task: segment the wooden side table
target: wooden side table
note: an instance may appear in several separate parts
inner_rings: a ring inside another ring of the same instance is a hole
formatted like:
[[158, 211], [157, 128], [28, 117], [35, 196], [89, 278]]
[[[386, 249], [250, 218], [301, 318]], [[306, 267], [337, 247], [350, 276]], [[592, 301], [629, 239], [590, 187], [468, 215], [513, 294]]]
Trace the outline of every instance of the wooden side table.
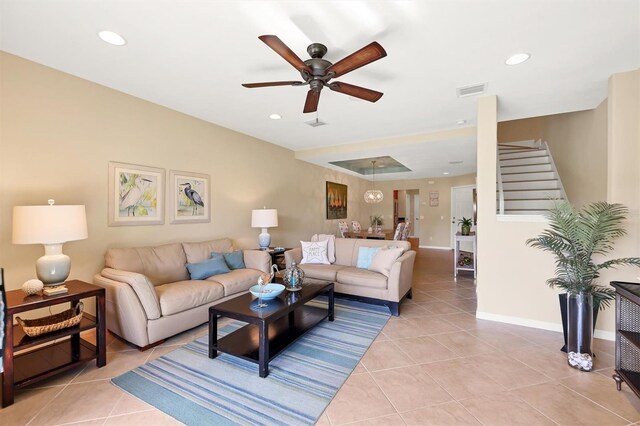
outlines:
[[284, 258], [284, 254], [286, 250], [291, 250], [291, 248], [282, 248], [279, 250], [270, 247], [269, 249], [265, 250], [271, 257], [272, 263], [277, 265], [279, 270], [284, 270], [286, 267]]
[[[21, 290], [6, 291], [7, 305], [7, 329], [3, 360], [4, 370], [2, 377], [2, 408], [14, 403], [14, 391], [96, 358], [97, 367], [106, 366], [106, 329], [105, 306], [105, 289], [82, 281], [73, 280], [65, 283], [69, 293], [54, 296], [34, 295], [28, 296]], [[78, 325], [38, 336], [32, 337], [27, 336], [19, 325], [13, 325], [15, 314], [69, 302], [72, 307], [77, 306], [81, 299], [95, 297], [96, 309], [96, 320], [84, 316]], [[90, 343], [80, 337], [80, 332], [96, 328], [96, 346]], [[36, 349], [28, 350], [37, 346], [41, 346]]]

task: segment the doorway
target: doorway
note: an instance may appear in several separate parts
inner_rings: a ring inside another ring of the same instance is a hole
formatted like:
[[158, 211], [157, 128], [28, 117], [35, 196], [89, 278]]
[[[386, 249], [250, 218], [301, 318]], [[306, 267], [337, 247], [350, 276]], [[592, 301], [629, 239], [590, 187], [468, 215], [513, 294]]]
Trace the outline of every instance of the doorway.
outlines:
[[[474, 218], [474, 195], [475, 185], [451, 187], [451, 236], [450, 240], [451, 248], [454, 248], [456, 232], [459, 232], [460, 228], [458, 221], [463, 218]], [[461, 250], [471, 252], [473, 248], [471, 242], [461, 242], [460, 247]], [[475, 232], [475, 223], [473, 223], [472, 232]]]
[[416, 236], [420, 235], [420, 202], [419, 189], [411, 189], [407, 190], [394, 190], [394, 230], [398, 223], [411, 223], [411, 227], [409, 236]]

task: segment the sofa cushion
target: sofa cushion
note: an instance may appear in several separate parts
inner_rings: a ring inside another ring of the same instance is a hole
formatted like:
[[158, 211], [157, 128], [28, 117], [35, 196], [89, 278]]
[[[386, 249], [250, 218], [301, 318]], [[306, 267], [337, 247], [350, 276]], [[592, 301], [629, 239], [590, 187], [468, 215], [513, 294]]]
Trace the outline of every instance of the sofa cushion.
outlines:
[[153, 285], [160, 285], [189, 279], [189, 274], [185, 266], [187, 262], [181, 243], [175, 243], [152, 247], [128, 248], [116, 248], [107, 250], [105, 257], [105, 266], [110, 268], [139, 273], [145, 275]]
[[347, 267], [343, 265], [332, 264], [328, 265], [320, 264], [303, 264], [298, 266], [305, 272], [305, 278], [310, 278], [328, 281], [336, 281], [336, 276], [337, 272]]
[[[335, 242], [336, 246], [336, 264], [348, 266], [355, 266], [357, 263], [351, 263], [353, 255], [355, 243], [359, 240], [358, 239], [350, 238], [337, 238]], [[356, 254], [357, 257], [357, 251]]]
[[163, 316], [170, 315], [188, 310], [219, 299], [224, 296], [224, 288], [218, 283], [209, 281], [193, 280], [187, 280], [161, 285], [156, 287], [156, 291], [158, 295]]
[[328, 240], [323, 241], [311, 242], [307, 242], [301, 241], [302, 253], [302, 259], [299, 264], [330, 264], [328, 257]]
[[383, 249], [377, 252], [372, 261], [368, 269], [371, 271], [378, 272], [388, 277], [390, 273], [392, 267], [396, 260], [401, 256], [403, 251], [399, 246], [398, 248]]
[[373, 288], [382, 289], [387, 289], [387, 277], [379, 273], [367, 270], [353, 267], [346, 267], [337, 272], [336, 278], [338, 282], [342, 284]]
[[371, 263], [373, 258], [376, 254], [381, 248], [377, 247], [359, 247], [358, 251], [358, 255], [356, 267], [359, 268], [367, 269]]
[[238, 250], [228, 253], [223, 253], [224, 259], [230, 269], [242, 269], [246, 267], [244, 261], [243, 252], [242, 250]]
[[217, 274], [223, 274], [229, 272], [230, 270], [224, 258], [216, 256], [201, 262], [187, 264], [187, 268], [190, 274], [191, 280], [203, 280]]
[[227, 296], [248, 290], [250, 287], [257, 284], [258, 279], [264, 272], [252, 269], [236, 269], [224, 274], [215, 275], [207, 279], [209, 281], [216, 282], [223, 286], [224, 290], [224, 296]]
[[233, 252], [233, 247], [230, 239], [226, 238], [222, 239], [201, 242], [189, 243], [181, 243], [188, 263], [196, 263], [201, 262], [209, 258], [212, 252], [224, 253], [225, 252]]
[[354, 249], [352, 254], [352, 258], [350, 266], [355, 266], [357, 263], [358, 251], [360, 247], [378, 247], [383, 248], [396, 247], [401, 248], [403, 253], [411, 249], [410, 243], [407, 241], [373, 240], [375, 239], [355, 239]]
[[327, 256], [330, 263], [336, 263], [335, 248], [335, 235], [331, 234], [314, 234], [311, 238], [312, 242], [318, 241], [322, 241], [327, 240], [328, 242], [327, 250], [328, 254]]

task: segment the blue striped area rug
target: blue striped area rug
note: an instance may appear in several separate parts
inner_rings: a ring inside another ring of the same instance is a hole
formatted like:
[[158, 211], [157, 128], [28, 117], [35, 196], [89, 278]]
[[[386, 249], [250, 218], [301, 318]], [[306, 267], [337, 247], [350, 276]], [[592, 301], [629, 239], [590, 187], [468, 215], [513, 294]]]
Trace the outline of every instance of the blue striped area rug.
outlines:
[[[112, 383], [187, 425], [293, 425], [314, 424], [387, 322], [390, 316], [388, 308], [339, 299], [335, 300], [335, 322], [323, 321], [279, 354], [269, 365], [269, 375], [265, 378], [258, 377], [258, 365], [227, 354], [219, 354], [216, 359], [208, 359], [208, 336], [204, 336], [133, 370], [113, 379]], [[244, 326], [243, 321], [219, 321], [219, 337]], [[318, 298], [308, 304], [326, 308], [326, 300]]]

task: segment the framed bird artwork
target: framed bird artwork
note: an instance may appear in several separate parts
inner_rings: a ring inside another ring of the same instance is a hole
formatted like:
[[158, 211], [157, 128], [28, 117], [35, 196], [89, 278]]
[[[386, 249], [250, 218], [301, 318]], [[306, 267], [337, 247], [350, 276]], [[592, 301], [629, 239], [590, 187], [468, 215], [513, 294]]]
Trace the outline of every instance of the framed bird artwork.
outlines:
[[165, 169], [115, 162], [109, 162], [108, 205], [108, 226], [154, 225], [164, 224], [164, 195]]
[[210, 175], [204, 174], [178, 171], [170, 170], [170, 184], [171, 224], [182, 223], [197, 223], [210, 222]]

